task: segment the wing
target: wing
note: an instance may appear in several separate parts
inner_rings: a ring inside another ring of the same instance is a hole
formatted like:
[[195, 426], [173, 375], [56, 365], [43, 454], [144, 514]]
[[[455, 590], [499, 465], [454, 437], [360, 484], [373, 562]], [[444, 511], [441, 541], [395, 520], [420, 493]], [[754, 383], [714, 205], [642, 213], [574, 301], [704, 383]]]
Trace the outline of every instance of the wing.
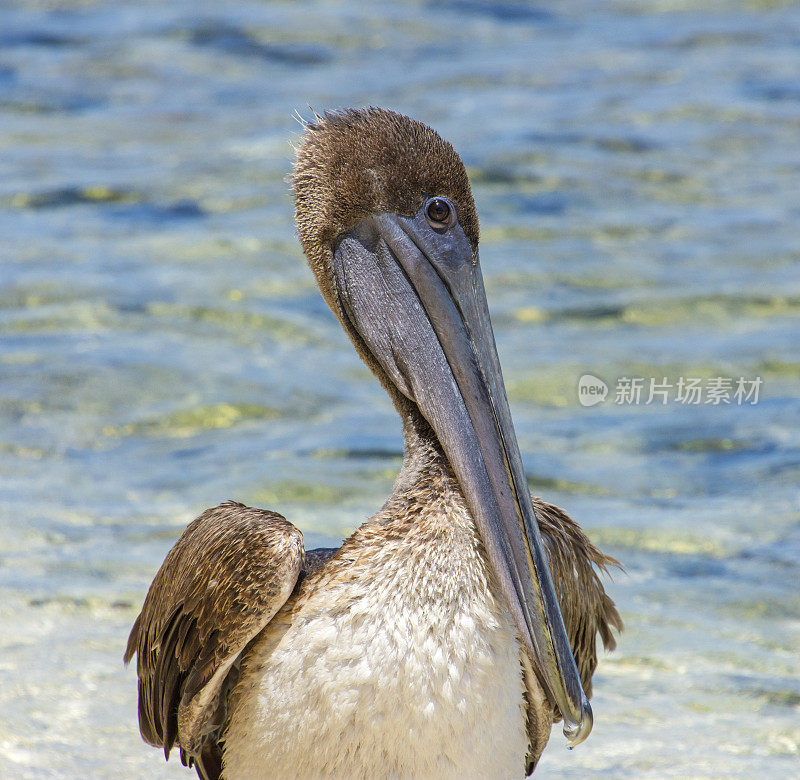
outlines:
[[[584, 690], [589, 698], [592, 693], [592, 677], [597, 665], [597, 639], [598, 633], [605, 649], [610, 652], [617, 646], [613, 631], [622, 632], [623, 624], [614, 603], [606, 593], [598, 574], [607, 572], [609, 566], [622, 568], [617, 560], [602, 553], [589, 539], [577, 524], [563, 510], [536, 497], [532, 498], [546, 550], [549, 564], [565, 624]], [[529, 750], [526, 762], [526, 776], [531, 774], [546, 743], [555, 717], [552, 705], [548, 703], [526, 653], [523, 668], [527, 691]]]
[[189, 525], [166, 558], [150, 588], [141, 612], [132, 628], [124, 658], [127, 664], [137, 652], [140, 733], [146, 742], [164, 749], [166, 758], [177, 740], [185, 766], [195, 765], [201, 778], [219, 777], [221, 755], [217, 742], [227, 718], [227, 695], [238, 677], [239, 656], [249, 642], [261, 631], [288, 599], [298, 580], [304, 562], [303, 539], [300, 531], [278, 514], [229, 501], [203, 513]]

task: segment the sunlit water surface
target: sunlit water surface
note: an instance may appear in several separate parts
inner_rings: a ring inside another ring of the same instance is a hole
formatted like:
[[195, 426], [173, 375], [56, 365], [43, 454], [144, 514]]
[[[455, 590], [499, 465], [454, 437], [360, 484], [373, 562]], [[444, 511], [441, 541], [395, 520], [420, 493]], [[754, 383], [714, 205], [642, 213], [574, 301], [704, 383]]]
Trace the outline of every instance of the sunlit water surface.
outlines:
[[[800, 768], [800, 513], [797, 508], [800, 467], [800, 205], [800, 10], [782, 2], [495, 2], [480, 0], [381, 3], [55, 2], [5, 2], [0, 11], [0, 610], [0, 775], [4, 777], [190, 777], [138, 739], [135, 675], [120, 662], [126, 636], [156, 569], [184, 525], [203, 508], [230, 497], [278, 510], [304, 530], [308, 545], [335, 544], [382, 503], [400, 464], [401, 442], [395, 413], [321, 301], [297, 245], [287, 184], [296, 109], [383, 104], [427, 121], [454, 143], [468, 165], [482, 222], [482, 265], [523, 457], [533, 491], [566, 508], [626, 569], [607, 584], [628, 626], [617, 652], [602, 659], [595, 680], [595, 729], [588, 743], [569, 753], [556, 729], [537, 777], [791, 777]], [[757, 405], [614, 404], [615, 382], [620, 377], [763, 377]], [[588, 409], [577, 404], [577, 379], [589, 372], [611, 385], [607, 402]]]

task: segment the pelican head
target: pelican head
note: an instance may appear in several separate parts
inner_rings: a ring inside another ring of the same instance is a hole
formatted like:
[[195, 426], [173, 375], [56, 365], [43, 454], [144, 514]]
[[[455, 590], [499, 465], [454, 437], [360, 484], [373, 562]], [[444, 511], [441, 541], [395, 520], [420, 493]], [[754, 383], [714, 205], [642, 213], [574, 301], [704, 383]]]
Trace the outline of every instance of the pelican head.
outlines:
[[592, 729], [592, 712], [579, 677], [553, 585], [510, 414], [487, 305], [478, 254], [478, 220], [466, 170], [454, 148], [429, 127], [389, 110], [373, 108], [327, 114], [309, 125], [300, 146], [293, 180], [299, 238], [324, 296], [364, 360], [388, 390], [401, 414], [420, 414], [435, 435], [473, 515], [491, 567], [523, 643], [535, 663], [541, 683], [564, 719], [564, 732], [572, 746], [584, 740]]

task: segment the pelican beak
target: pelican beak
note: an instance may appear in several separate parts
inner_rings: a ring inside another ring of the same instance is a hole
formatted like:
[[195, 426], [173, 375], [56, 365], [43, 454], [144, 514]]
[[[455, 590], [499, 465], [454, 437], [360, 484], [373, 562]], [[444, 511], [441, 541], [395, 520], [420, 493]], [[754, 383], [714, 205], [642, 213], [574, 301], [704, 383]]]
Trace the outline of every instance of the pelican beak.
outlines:
[[584, 693], [564, 625], [524, 472], [508, 405], [477, 256], [457, 221], [446, 229], [435, 229], [426, 218], [423, 207], [412, 217], [383, 213], [371, 215], [338, 237], [334, 246], [333, 271], [346, 326], [366, 347], [398, 389], [417, 405], [439, 440], [478, 527], [492, 569], [522, 641], [533, 660], [545, 690], [562, 715], [570, 747], [582, 742], [592, 730], [592, 710]]

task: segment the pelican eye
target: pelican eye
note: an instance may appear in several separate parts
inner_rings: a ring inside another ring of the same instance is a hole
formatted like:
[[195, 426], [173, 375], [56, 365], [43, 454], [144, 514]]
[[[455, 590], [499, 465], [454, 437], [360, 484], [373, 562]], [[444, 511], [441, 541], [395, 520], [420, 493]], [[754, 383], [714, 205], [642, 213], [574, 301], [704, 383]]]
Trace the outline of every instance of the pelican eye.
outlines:
[[425, 211], [427, 220], [432, 227], [436, 229], [443, 229], [451, 226], [455, 212], [455, 208], [447, 199], [440, 197], [435, 197], [428, 201]]

